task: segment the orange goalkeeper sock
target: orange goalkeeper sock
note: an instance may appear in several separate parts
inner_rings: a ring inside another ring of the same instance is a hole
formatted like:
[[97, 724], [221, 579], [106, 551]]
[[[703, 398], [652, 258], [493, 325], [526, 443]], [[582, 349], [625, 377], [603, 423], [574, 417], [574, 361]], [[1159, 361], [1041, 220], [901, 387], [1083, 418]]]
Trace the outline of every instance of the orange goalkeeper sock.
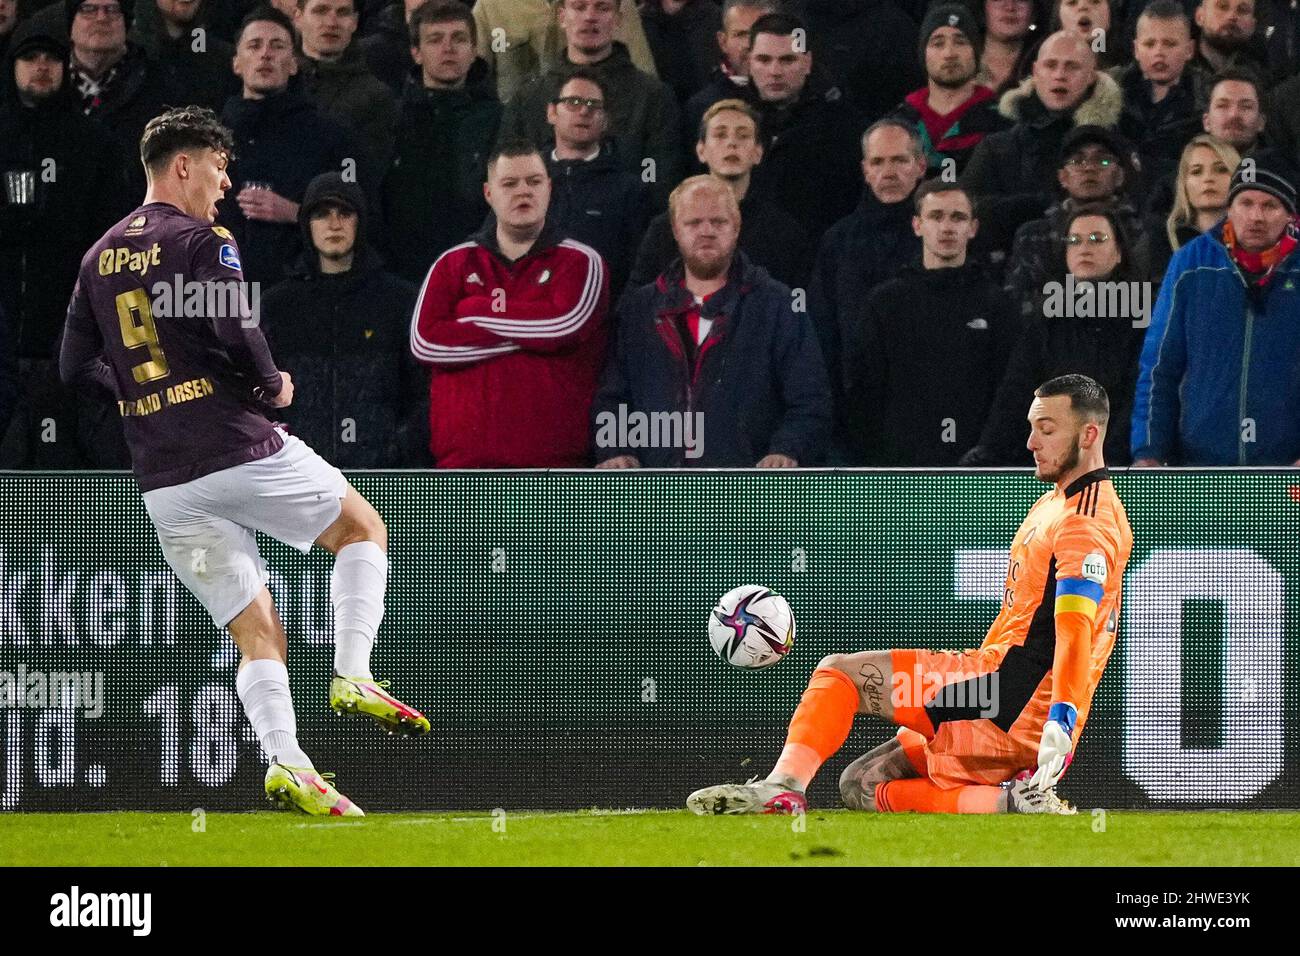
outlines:
[[769, 779], [792, 779], [801, 790], [805, 790], [823, 763], [841, 747], [849, 734], [859, 703], [859, 692], [851, 679], [841, 671], [828, 667], [815, 670], [791, 720], [786, 743]]
[[925, 813], [989, 814], [1006, 812], [1002, 802], [1003, 791], [1000, 787], [971, 785], [948, 789], [941, 789], [927, 779], [905, 779], [885, 782], [877, 786], [875, 796], [877, 809], [881, 812], [900, 812], [911, 811]]

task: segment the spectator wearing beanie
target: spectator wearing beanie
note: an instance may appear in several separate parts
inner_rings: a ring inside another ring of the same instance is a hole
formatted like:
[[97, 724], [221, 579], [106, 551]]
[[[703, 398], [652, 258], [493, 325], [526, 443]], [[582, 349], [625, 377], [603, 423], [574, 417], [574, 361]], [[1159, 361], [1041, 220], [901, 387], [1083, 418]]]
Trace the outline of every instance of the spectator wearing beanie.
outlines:
[[262, 301], [263, 325], [279, 363], [293, 373], [296, 389], [294, 403], [278, 412], [293, 432], [341, 468], [421, 467], [427, 460], [426, 426], [427, 374], [409, 355], [407, 321], [415, 302], [415, 286], [383, 270], [367, 236], [366, 200], [360, 188], [333, 172], [319, 175], [308, 184], [299, 213], [304, 252], [294, 264], [287, 279], [269, 290]]
[[1300, 234], [1296, 220], [1296, 171], [1279, 152], [1265, 151], [1243, 159], [1231, 181], [1227, 219], [1177, 250], [1169, 264], [1145, 339], [1132, 421], [1132, 453], [1137, 465], [1300, 465], [1300, 258], [1294, 254]]
[[916, 123], [926, 154], [929, 175], [937, 175], [946, 171], [951, 175], [960, 174], [977, 145], [989, 134], [1010, 127], [1010, 121], [999, 115], [993, 90], [977, 82], [982, 46], [982, 38], [973, 14], [962, 4], [948, 3], [930, 7], [921, 26], [918, 55], [927, 75], [928, 85], [909, 94], [895, 112], [900, 118]]
[[[4, 66], [7, 95], [0, 99], [0, 172], [24, 174], [29, 187], [26, 196], [0, 193], [0, 256], [6, 265], [0, 271], [0, 308], [9, 320], [4, 359], [15, 364], [13, 386], [20, 392], [15, 416], [0, 418], [0, 467], [78, 467], [85, 464], [77, 454], [75, 401], [58, 380], [56, 343], [62, 328], [82, 256], [117, 217], [125, 186], [111, 138], [99, 124], [72, 108], [66, 81], [67, 46], [58, 29], [48, 30], [29, 20], [17, 27]], [[40, 441], [52, 419], [60, 441]], [[42, 175], [51, 160], [53, 177]]]

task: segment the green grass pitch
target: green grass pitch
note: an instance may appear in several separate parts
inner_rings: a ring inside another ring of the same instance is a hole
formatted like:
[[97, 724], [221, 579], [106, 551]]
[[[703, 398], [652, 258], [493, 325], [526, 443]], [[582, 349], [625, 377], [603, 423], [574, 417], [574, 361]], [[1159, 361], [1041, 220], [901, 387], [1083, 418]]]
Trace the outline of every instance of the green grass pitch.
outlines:
[[775, 817], [696, 818], [687, 812], [612, 812], [595, 810], [577, 813], [426, 813], [376, 814], [361, 820], [324, 820], [280, 812], [187, 814], [175, 813], [0, 814], [0, 865], [154, 866], [405, 865], [507, 866], [946, 865], [1236, 866], [1300, 864], [1300, 812], [1082, 812], [1076, 817], [974, 817], [864, 814], [838, 810], [810, 812], [805, 818]]

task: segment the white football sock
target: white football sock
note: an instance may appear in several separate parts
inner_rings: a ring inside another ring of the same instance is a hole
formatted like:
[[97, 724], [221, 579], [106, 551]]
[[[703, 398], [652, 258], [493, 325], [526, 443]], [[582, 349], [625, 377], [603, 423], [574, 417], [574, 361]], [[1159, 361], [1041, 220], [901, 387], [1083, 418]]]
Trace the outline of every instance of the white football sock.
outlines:
[[335, 616], [335, 672], [341, 676], [371, 678], [370, 656], [384, 612], [384, 601], [388, 571], [388, 560], [382, 548], [376, 542], [364, 541], [347, 545], [339, 550], [331, 577], [331, 595]]
[[237, 692], [250, 722], [268, 757], [287, 767], [314, 768], [311, 760], [300, 748], [296, 735], [296, 720], [285, 663], [271, 659], [257, 659], [245, 662], [237, 673], [236, 684]]

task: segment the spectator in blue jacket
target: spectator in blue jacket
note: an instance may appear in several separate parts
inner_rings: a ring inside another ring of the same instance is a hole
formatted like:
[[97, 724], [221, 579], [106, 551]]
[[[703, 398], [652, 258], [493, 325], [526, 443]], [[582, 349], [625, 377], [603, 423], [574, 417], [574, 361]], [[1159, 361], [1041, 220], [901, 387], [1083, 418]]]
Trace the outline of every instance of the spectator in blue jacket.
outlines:
[[1296, 174], [1277, 152], [1266, 151], [1244, 159], [1232, 177], [1227, 219], [1178, 250], [1168, 268], [1144, 344], [1133, 416], [1131, 443], [1135, 465], [1300, 465], [1300, 256], [1294, 254], [1300, 234], [1296, 218]]
[[629, 292], [619, 307], [616, 344], [592, 409], [594, 455], [599, 467], [792, 467], [817, 463], [824, 453], [831, 426], [830, 388], [815, 333], [807, 314], [794, 309], [791, 291], [736, 251], [741, 215], [733, 189], [713, 176], [695, 176], [682, 183], [670, 196], [669, 207], [681, 258], [655, 282]]

